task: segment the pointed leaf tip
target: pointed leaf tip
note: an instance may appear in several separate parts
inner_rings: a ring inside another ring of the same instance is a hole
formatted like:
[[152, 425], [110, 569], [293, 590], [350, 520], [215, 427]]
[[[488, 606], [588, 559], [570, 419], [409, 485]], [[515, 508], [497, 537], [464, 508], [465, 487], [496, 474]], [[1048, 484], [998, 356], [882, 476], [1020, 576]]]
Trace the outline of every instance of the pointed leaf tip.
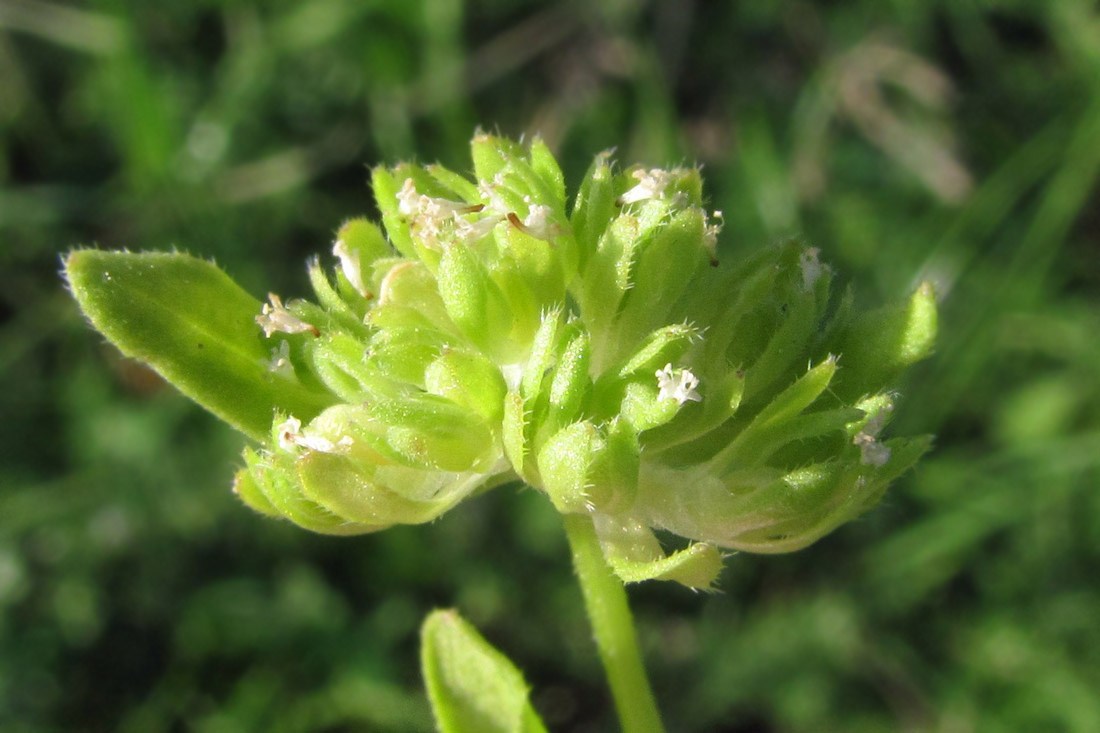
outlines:
[[64, 275], [79, 306], [94, 327], [127, 356], [145, 362], [186, 395], [240, 431], [259, 441], [267, 436], [275, 409], [309, 419], [332, 400], [328, 395], [310, 391], [296, 381], [272, 373], [269, 354], [277, 339], [265, 339], [254, 318], [261, 312], [261, 303], [241, 288], [213, 263], [181, 253], [135, 253], [87, 249], [71, 252], [64, 261]]
[[546, 728], [528, 701], [528, 688], [519, 670], [500, 652], [491, 646], [474, 628], [454, 611], [438, 610], [430, 614], [421, 627], [421, 665], [429, 697], [439, 730], [443, 733], [545, 733]]

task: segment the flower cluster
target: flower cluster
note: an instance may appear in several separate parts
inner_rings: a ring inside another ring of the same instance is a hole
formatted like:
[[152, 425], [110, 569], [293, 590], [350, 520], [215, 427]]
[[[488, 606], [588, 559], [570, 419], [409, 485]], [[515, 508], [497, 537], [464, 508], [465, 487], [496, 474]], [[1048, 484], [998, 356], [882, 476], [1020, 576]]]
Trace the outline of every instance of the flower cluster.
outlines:
[[[525, 145], [479, 133], [472, 142], [475, 181], [438, 166], [401, 165], [372, 172], [382, 223], [352, 219], [337, 233], [331, 274], [314, 261], [309, 270], [317, 301], [282, 301], [274, 294], [255, 317], [256, 336], [271, 355], [262, 371], [273, 393], [304, 395], [296, 402], [276, 400], [270, 435], [261, 447], [248, 449], [234, 489], [249, 506], [319, 532], [347, 535], [431, 520], [474, 493], [518, 479], [544, 492], [559, 512], [591, 514], [609, 564], [626, 582], [662, 577], [705, 589], [721, 569], [721, 548], [780, 553], [805, 546], [873, 505], [890, 483], [927, 449], [927, 438], [881, 438], [895, 401], [888, 387], [904, 367], [929, 353], [935, 328], [935, 304], [926, 286], [893, 305], [859, 315], [850, 294], [832, 295], [833, 274], [814, 250], [792, 240], [721, 263], [715, 245], [722, 214], [704, 209], [698, 169], [616, 169], [608, 154], [598, 155], [570, 204], [558, 165], [540, 139]], [[677, 534], [691, 543], [669, 554], [657, 532]]]

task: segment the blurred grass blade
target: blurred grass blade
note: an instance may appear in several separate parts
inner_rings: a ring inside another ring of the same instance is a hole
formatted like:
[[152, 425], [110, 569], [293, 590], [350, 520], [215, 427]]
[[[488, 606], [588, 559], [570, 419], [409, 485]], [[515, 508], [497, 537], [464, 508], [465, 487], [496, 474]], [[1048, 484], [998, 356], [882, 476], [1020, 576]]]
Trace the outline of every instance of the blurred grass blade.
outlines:
[[94, 327], [101, 332], [126, 355], [145, 362], [193, 400], [234, 427], [258, 441], [267, 438], [275, 409], [309, 420], [330, 402], [326, 395], [310, 391], [297, 382], [269, 370], [270, 348], [255, 321], [262, 305], [212, 263], [180, 253], [136, 253], [82, 250], [71, 253], [64, 262], [64, 272], [76, 300]]
[[422, 651], [421, 658], [422, 670], [438, 728], [443, 733], [545, 733], [546, 728], [527, 700], [527, 687], [519, 670], [503, 655], [484, 640], [473, 627], [453, 611], [434, 611], [425, 621], [421, 630]]

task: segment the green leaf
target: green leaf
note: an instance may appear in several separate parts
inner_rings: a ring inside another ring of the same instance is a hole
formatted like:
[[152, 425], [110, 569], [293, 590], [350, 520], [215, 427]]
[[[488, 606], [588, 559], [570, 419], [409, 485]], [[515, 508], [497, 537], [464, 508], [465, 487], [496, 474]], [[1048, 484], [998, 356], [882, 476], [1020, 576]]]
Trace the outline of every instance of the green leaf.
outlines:
[[775, 397], [754, 419], [749, 429], [773, 425], [789, 419], [800, 413], [814, 402], [828, 387], [833, 377], [837, 372], [837, 358], [830, 356], [813, 367]]
[[667, 326], [658, 329], [645, 338], [642, 344], [623, 366], [617, 370], [617, 377], [626, 378], [636, 374], [643, 374], [647, 377], [664, 364], [678, 361], [694, 340], [702, 336], [701, 331], [687, 323]]
[[[780, 393], [763, 409], [741, 433], [711, 460], [712, 466], [729, 466], [745, 455], [750, 455], [755, 448], [762, 450], [768, 441], [782, 438], [788, 428], [792, 428], [790, 433], [791, 437], [800, 437], [799, 431], [795, 429], [791, 421], [825, 392], [837, 371], [837, 359], [830, 356], [808, 371]], [[846, 418], [842, 413], [837, 420], [837, 428], [844, 426]]]
[[370, 267], [377, 260], [393, 256], [393, 251], [380, 228], [374, 222], [362, 217], [347, 220], [339, 229], [337, 233], [337, 240], [344, 242], [349, 251], [357, 255], [362, 277], [369, 271]]
[[546, 376], [552, 369], [558, 357], [559, 342], [564, 324], [563, 312], [560, 308], [548, 311], [543, 317], [541, 324], [534, 337], [529, 357], [522, 376], [521, 393], [528, 406], [533, 405], [542, 394]]
[[552, 416], [556, 424], [564, 424], [575, 417], [582, 406], [587, 390], [590, 385], [589, 372], [590, 355], [589, 350], [589, 338], [587, 332], [581, 331], [565, 346], [552, 377], [549, 393], [549, 401]]
[[792, 297], [785, 305], [786, 315], [781, 322], [775, 324], [766, 346], [747, 371], [743, 399], [747, 402], [775, 387], [805, 353], [805, 346], [817, 328], [818, 318], [814, 293], [804, 292]]
[[666, 424], [676, 416], [680, 408], [676, 400], [660, 399], [658, 390], [653, 384], [633, 382], [627, 385], [621, 405], [621, 417], [638, 433]]
[[[127, 356], [144, 361], [187, 396], [234, 427], [257, 440], [266, 439], [275, 410], [309, 420], [334, 400], [328, 393], [310, 390], [295, 380], [270, 370], [271, 351], [277, 339], [266, 340], [255, 320], [262, 305], [212, 263], [181, 253], [137, 253], [82, 250], [71, 253], [65, 260], [65, 274], [77, 303], [94, 326]], [[311, 338], [308, 334], [290, 338]]]
[[575, 512], [584, 513], [592, 503], [591, 491], [596, 488], [591, 482], [591, 475], [597, 455], [605, 448], [606, 442], [598, 429], [590, 421], [582, 421], [565, 427], [556, 433], [543, 444], [537, 456], [538, 469], [543, 481], [543, 486], [555, 507], [562, 513]]
[[[360, 320], [370, 302], [378, 294], [371, 290], [370, 276], [377, 262], [394, 257], [395, 253], [377, 224], [365, 218], [354, 218], [345, 222], [337, 232], [333, 253], [341, 261], [336, 276], [340, 295], [359, 309], [358, 316]], [[311, 281], [315, 277], [311, 270]]]
[[483, 474], [460, 474], [426, 471], [400, 466], [374, 466], [345, 456], [319, 452], [308, 452], [296, 461], [302, 495], [347, 523], [361, 526], [371, 531], [397, 524], [421, 524], [435, 519], [467, 496], [486, 480]]
[[714, 546], [706, 543], [694, 543], [682, 550], [666, 555], [652, 530], [635, 520], [600, 514], [595, 516], [595, 526], [605, 558], [617, 576], [626, 584], [654, 579], [675, 581], [691, 588], [706, 590], [712, 588], [722, 568], [722, 556]]
[[481, 354], [447, 350], [427, 366], [424, 372], [425, 386], [428, 392], [439, 395], [475, 412], [491, 423], [499, 422], [504, 408], [504, 399], [507, 387], [498, 368]]
[[624, 420], [614, 419], [602, 430], [605, 443], [602, 449], [595, 457], [591, 472], [592, 486], [590, 493], [591, 500], [599, 511], [613, 513], [629, 509], [633, 504], [637, 490], [638, 476], [640, 468], [640, 450], [635, 432]]
[[451, 199], [461, 199], [472, 205], [481, 203], [481, 198], [476, 184], [457, 172], [452, 171], [438, 164], [424, 166], [425, 172], [438, 184], [447, 190], [445, 197]]
[[408, 224], [399, 210], [397, 196], [404, 182], [406, 171], [402, 169], [387, 169], [383, 167], [376, 167], [372, 172], [372, 187], [385, 229], [394, 248], [404, 257], [415, 258], [416, 254]]
[[437, 273], [439, 293], [450, 318], [468, 339], [491, 355], [504, 356], [506, 339], [513, 325], [513, 318], [505, 297], [476, 256], [466, 246], [454, 245], [445, 248]]
[[386, 272], [379, 279], [379, 297], [375, 306], [368, 314], [368, 324], [377, 328], [417, 328], [457, 334], [450, 321], [444, 302], [441, 298], [438, 284], [424, 263], [411, 260], [379, 260]]
[[572, 226], [578, 246], [579, 266], [580, 271], [584, 271], [588, 253], [595, 250], [599, 237], [616, 213], [614, 185], [614, 175], [608, 162], [610, 158], [610, 150], [597, 155], [584, 180], [577, 194], [571, 219]]
[[703, 213], [700, 209], [689, 209], [675, 213], [669, 221], [656, 232], [633, 264], [631, 278], [632, 287], [625, 296], [621, 312], [617, 316], [622, 340], [635, 344], [648, 331], [664, 322], [668, 312], [692, 281], [697, 271], [710, 260], [704, 241], [705, 223]]
[[530, 152], [531, 165], [534, 170], [543, 180], [545, 184], [554, 194], [554, 209], [560, 209], [564, 207], [565, 199], [565, 186], [563, 174], [555, 158], [541, 137], [536, 137], [531, 141]]
[[327, 316], [337, 321], [342, 328], [350, 328], [358, 331], [362, 330], [361, 316], [354, 313], [342, 295], [333, 286], [321, 265], [318, 258], [313, 258], [308, 265], [308, 275], [319, 305], [327, 311]]
[[267, 497], [248, 469], [240, 469], [235, 476], [232, 488], [233, 493], [245, 504], [259, 513], [269, 517], [282, 519], [283, 515], [278, 509]]
[[929, 356], [933, 350], [937, 329], [937, 310], [934, 291], [929, 283], [922, 283], [906, 301], [888, 305], [859, 317], [852, 326], [841, 348], [845, 367], [833, 388], [842, 399], [852, 399], [881, 390], [899, 375], [904, 368]]
[[427, 617], [421, 628], [421, 667], [438, 728], [443, 733], [545, 733], [546, 728], [528, 700], [528, 688], [519, 670], [454, 611], [435, 611]]
[[483, 133], [477, 133], [471, 141], [471, 156], [473, 161], [475, 175], [478, 181], [492, 182], [499, 174], [505, 173], [510, 163], [522, 157], [524, 152], [521, 146], [513, 141], [500, 137]]
[[318, 533], [341, 536], [354, 535], [375, 531], [382, 527], [350, 521], [302, 494], [302, 487], [292, 457], [284, 453], [259, 453], [246, 447], [243, 456], [247, 467], [239, 472], [235, 480], [235, 491], [246, 504], [263, 514], [283, 516], [301, 527]]

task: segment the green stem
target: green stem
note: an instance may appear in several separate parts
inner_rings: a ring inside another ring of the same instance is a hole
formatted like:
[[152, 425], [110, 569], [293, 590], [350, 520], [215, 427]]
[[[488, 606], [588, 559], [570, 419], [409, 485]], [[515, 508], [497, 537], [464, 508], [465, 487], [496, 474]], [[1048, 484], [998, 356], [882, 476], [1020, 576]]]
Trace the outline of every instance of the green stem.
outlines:
[[624, 586], [606, 564], [591, 518], [583, 515], [566, 514], [563, 520], [583, 595], [586, 609], [602, 662], [608, 677], [623, 733], [661, 733], [664, 729], [645, 671]]

